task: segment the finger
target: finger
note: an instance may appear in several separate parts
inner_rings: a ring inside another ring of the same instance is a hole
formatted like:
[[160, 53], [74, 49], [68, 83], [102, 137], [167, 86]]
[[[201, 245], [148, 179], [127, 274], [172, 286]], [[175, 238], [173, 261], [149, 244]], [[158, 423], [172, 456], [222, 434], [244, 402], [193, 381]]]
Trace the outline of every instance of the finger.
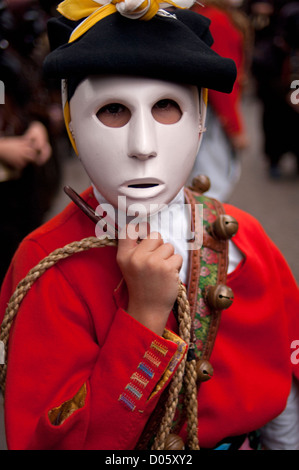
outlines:
[[36, 158], [36, 153], [35, 149], [30, 146], [24, 146], [23, 151], [23, 158], [28, 162], [34, 162]]
[[183, 261], [183, 260], [182, 256], [178, 254], [174, 254], [173, 256], [169, 257], [166, 261], [172, 269], [176, 270], [179, 273], [182, 267]]
[[164, 245], [164, 242], [160, 233], [158, 232], [151, 232], [145, 239], [141, 240], [140, 245], [140, 251], [143, 250], [149, 252], [153, 252], [159, 248], [160, 246]]
[[164, 243], [158, 247], [155, 251], [155, 256], [160, 257], [158, 258], [166, 260], [168, 259], [175, 254], [175, 250], [172, 244], [170, 243]]
[[133, 231], [132, 231], [128, 233], [128, 226], [126, 225], [119, 231], [118, 236], [118, 250], [120, 250], [132, 248], [136, 246], [137, 244], [138, 236], [137, 232]]
[[14, 159], [13, 165], [15, 168], [19, 170], [23, 170], [28, 164], [33, 163], [34, 163], [34, 159], [33, 155], [29, 152], [26, 152], [26, 151], [19, 155], [17, 159]]
[[36, 161], [37, 165], [41, 166], [42, 165], [50, 158], [52, 151], [52, 149], [50, 145], [49, 144], [45, 144], [42, 148], [38, 149], [38, 150], [36, 154]]
[[[122, 267], [128, 260], [133, 253], [139, 246], [139, 232], [135, 230], [133, 224], [128, 224], [119, 231], [118, 238], [117, 263]], [[148, 228], [143, 228], [144, 230], [148, 230]]]
[[137, 235], [137, 239], [139, 239], [139, 240], [147, 238], [150, 232], [150, 227], [148, 223], [146, 222], [134, 223], [132, 222], [127, 225], [127, 236], [132, 238], [135, 239]]

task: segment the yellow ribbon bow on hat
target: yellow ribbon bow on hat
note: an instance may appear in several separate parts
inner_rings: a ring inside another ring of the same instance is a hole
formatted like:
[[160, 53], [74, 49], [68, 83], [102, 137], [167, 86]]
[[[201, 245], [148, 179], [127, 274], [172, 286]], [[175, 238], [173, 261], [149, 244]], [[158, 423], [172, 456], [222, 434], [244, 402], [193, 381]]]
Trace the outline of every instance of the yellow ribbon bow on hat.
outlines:
[[190, 8], [195, 0], [178, 0], [176, 4], [171, 0], [164, 0], [162, 3], [157, 0], [65, 0], [57, 6], [58, 12], [67, 18], [73, 21], [83, 20], [70, 36], [69, 42], [73, 42], [92, 27], [92, 26], [105, 17], [118, 11], [122, 15], [129, 18], [136, 19], [149, 20], [154, 17], [161, 7], [173, 6], [177, 8]]

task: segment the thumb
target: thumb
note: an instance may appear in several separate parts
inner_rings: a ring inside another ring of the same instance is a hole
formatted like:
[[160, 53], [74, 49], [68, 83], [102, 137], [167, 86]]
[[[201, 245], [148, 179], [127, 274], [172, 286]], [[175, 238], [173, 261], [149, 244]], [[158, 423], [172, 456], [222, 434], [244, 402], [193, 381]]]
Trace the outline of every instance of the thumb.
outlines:
[[145, 238], [149, 235], [150, 231], [150, 227], [148, 223], [146, 222], [141, 222], [136, 224], [136, 223], [131, 222], [125, 226], [119, 233], [119, 237], [118, 235], [119, 240], [123, 240], [127, 239], [132, 240], [130, 241], [135, 243], [131, 244], [135, 246], [138, 241]]
[[144, 222], [145, 223], [140, 223], [136, 224], [130, 223], [125, 226], [121, 230], [118, 235], [118, 259], [122, 259], [124, 257], [138, 246], [140, 239], [146, 238], [149, 233], [150, 228], [148, 223]]

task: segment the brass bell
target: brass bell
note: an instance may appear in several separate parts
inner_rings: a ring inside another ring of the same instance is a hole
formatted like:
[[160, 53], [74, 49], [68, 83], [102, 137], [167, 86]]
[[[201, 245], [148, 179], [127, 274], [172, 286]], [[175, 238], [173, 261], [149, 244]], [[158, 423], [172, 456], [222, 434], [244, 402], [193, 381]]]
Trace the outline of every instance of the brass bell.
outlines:
[[192, 189], [196, 192], [200, 193], [204, 193], [208, 191], [209, 190], [211, 185], [209, 177], [204, 175], [199, 175], [195, 177], [194, 177], [192, 181]]
[[208, 230], [213, 237], [220, 240], [226, 240], [231, 238], [237, 233], [238, 229], [238, 223], [235, 218], [231, 216], [226, 214], [222, 214], [216, 219], [214, 223], [212, 223]]
[[165, 450], [183, 450], [185, 449], [185, 445], [184, 442], [181, 437], [175, 434], [170, 434], [166, 437], [165, 444]]
[[215, 286], [209, 286], [206, 291], [206, 295], [205, 295], [208, 305], [212, 308], [216, 310], [221, 310], [229, 308], [233, 302], [234, 296], [232, 289], [227, 286], [222, 284], [219, 284]]
[[209, 361], [205, 360], [199, 360], [196, 364], [197, 379], [198, 381], [203, 382], [210, 380], [212, 378], [214, 371], [212, 366]]

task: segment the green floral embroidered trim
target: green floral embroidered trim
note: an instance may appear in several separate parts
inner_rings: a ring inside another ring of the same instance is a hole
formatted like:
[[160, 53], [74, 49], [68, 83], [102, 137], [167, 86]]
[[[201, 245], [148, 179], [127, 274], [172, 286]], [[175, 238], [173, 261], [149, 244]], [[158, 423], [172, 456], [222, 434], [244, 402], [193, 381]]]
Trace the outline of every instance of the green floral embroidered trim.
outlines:
[[[195, 353], [198, 358], [202, 356], [206, 343], [212, 318], [212, 314], [208, 306], [204, 300], [204, 291], [207, 286], [213, 286], [217, 284], [219, 267], [219, 262], [220, 254], [210, 248], [203, 245], [200, 251], [200, 273], [196, 308], [194, 322], [194, 333], [195, 337], [194, 341]], [[193, 194], [193, 195], [197, 203], [203, 205], [203, 229], [215, 221], [219, 214], [218, 213], [213, 200], [203, 195]], [[173, 421], [172, 432], [176, 432], [181, 423], [184, 409], [184, 386], [180, 393], [177, 409]]]
[[[204, 290], [208, 286], [213, 286], [217, 284], [219, 264], [219, 253], [218, 253], [210, 248], [204, 246], [201, 248], [200, 259], [200, 272], [197, 302], [194, 324], [195, 341], [194, 343], [196, 356], [201, 357], [206, 343], [212, 316], [211, 312], [203, 297]], [[215, 221], [218, 215], [213, 200], [205, 196], [199, 195], [194, 195], [196, 202], [203, 205], [203, 222], [204, 228]]]

